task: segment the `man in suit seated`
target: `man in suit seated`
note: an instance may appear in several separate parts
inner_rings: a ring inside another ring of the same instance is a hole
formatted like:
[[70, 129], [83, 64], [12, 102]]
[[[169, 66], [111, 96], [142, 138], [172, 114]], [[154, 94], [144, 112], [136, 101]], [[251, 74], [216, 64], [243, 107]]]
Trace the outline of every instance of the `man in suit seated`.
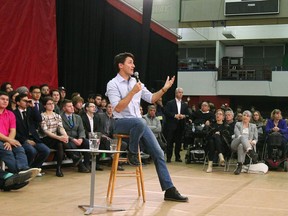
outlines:
[[183, 93], [183, 89], [179, 87], [175, 89], [175, 99], [168, 101], [166, 105], [164, 110], [166, 118], [165, 128], [166, 132], [165, 133], [167, 137], [167, 162], [170, 163], [173, 152], [173, 144], [175, 141], [175, 161], [178, 162], [182, 162], [180, 155], [182, 136], [183, 138], [183, 132], [185, 128], [185, 121], [186, 117], [188, 114], [188, 105], [184, 102], [182, 101]]
[[155, 136], [161, 148], [165, 151], [166, 149], [166, 143], [164, 143], [161, 136], [162, 130], [161, 122], [159, 118], [156, 115], [156, 107], [153, 105], [149, 105], [147, 114], [143, 115], [143, 117], [146, 121], [149, 128], [151, 129]]
[[[89, 149], [89, 142], [85, 137], [85, 131], [84, 129], [82, 120], [80, 116], [76, 114], [74, 114], [74, 108], [71, 100], [64, 99], [63, 104], [63, 112], [61, 116], [63, 122], [63, 126], [66, 132], [69, 137], [69, 141], [65, 147], [67, 148], [74, 149], [78, 148], [83, 149]], [[71, 159], [75, 162], [73, 163], [78, 166], [78, 170], [79, 172], [83, 172], [85, 173], [90, 172], [90, 153], [88, 152], [83, 154], [84, 156], [84, 165], [81, 158], [81, 154], [78, 152], [67, 152], [68, 157], [73, 158]]]
[[[98, 117], [97, 119], [95, 114], [96, 110], [96, 105], [92, 102], [87, 102], [84, 107], [84, 111], [86, 111], [81, 114], [82, 122], [83, 120], [83, 125], [85, 130], [86, 138], [89, 138], [89, 133], [92, 132], [100, 132], [100, 120]], [[107, 150], [110, 149], [110, 144], [106, 143], [104, 143], [102, 137], [99, 148], [100, 149], [104, 150], [103, 149]], [[103, 171], [99, 164], [100, 159], [100, 155], [97, 155], [96, 158], [96, 170], [101, 171]]]
[[[44, 110], [44, 107], [41, 101], [40, 102], [41, 94], [40, 88], [41, 87], [37, 86], [34, 85], [29, 88], [31, 98], [35, 106], [39, 111], [41, 114]], [[35, 128], [38, 129], [38, 128], [39, 127]]]
[[40, 168], [45, 160], [46, 160], [50, 153], [50, 149], [42, 142], [36, 130], [35, 125], [39, 125], [42, 120], [42, 118], [39, 111], [31, 99], [28, 99], [28, 96], [25, 94], [19, 94], [15, 99], [17, 105], [17, 109], [14, 112], [16, 119], [16, 138], [21, 144], [24, 149], [27, 156], [29, 167]]
[[[96, 123], [98, 126], [99, 130], [102, 134], [101, 143], [102, 144], [104, 149], [110, 149], [110, 142], [113, 137], [114, 130], [115, 120], [113, 117], [113, 111], [111, 103], [108, 102], [106, 108], [106, 112], [99, 112], [95, 115], [96, 119]], [[125, 151], [127, 148], [127, 143], [123, 141], [122, 142], [121, 147], [121, 151]], [[120, 171], [124, 171], [124, 168], [120, 165], [118, 165], [118, 170]]]

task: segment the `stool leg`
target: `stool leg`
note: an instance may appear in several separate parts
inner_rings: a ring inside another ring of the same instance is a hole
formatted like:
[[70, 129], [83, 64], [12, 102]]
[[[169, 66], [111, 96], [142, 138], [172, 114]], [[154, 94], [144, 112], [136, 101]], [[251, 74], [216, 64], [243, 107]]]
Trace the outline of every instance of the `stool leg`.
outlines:
[[111, 166], [110, 176], [108, 184], [107, 194], [106, 196], [108, 200], [109, 200], [109, 199], [111, 196], [111, 192], [112, 184], [114, 183], [115, 173], [115, 164], [116, 160], [115, 159], [116, 155], [115, 153], [112, 163], [112, 168]]
[[144, 179], [142, 166], [142, 162], [140, 152], [140, 150], [138, 154], [140, 165], [141, 166], [137, 167], [139, 172], [139, 176], [140, 182], [142, 193], [143, 202], [147, 201], [146, 200], [145, 192], [144, 183]]
[[[118, 165], [118, 161], [119, 159], [120, 153], [115, 153], [114, 156], [112, 164], [112, 168], [111, 169], [109, 183], [108, 182], [107, 198], [110, 204], [112, 204], [113, 197], [114, 193], [114, 190], [116, 179]], [[122, 139], [121, 137], [118, 138], [117, 147], [117, 151], [120, 151], [121, 147]]]

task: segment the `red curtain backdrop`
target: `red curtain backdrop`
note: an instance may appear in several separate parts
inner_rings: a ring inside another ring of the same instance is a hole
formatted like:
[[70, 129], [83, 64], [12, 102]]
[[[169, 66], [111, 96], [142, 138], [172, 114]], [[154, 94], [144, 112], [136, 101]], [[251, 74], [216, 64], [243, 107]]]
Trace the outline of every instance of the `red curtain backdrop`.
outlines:
[[56, 28], [56, 15], [55, 0], [0, 0], [0, 83], [7, 82], [11, 82], [14, 88], [24, 85], [28, 87], [32, 85], [37, 85], [46, 83], [52, 87], [58, 87], [57, 57]]

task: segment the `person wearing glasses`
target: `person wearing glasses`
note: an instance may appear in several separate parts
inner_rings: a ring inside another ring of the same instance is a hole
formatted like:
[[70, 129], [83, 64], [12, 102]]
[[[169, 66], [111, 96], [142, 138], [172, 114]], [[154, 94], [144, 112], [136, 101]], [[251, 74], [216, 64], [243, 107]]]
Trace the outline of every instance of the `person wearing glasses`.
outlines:
[[44, 98], [43, 99], [43, 105], [45, 109], [45, 112], [41, 113], [42, 118], [41, 127], [41, 132], [42, 140], [49, 148], [56, 149], [57, 161], [56, 176], [60, 177], [64, 176], [62, 171], [61, 169], [64, 153], [64, 144], [69, 142], [69, 138], [64, 128], [62, 123], [62, 119], [60, 115], [53, 112], [54, 108], [54, 102], [52, 97], [48, 96]]
[[16, 119], [16, 138], [21, 144], [24, 149], [27, 156], [29, 166], [32, 168], [40, 168], [49, 155], [50, 151], [49, 147], [44, 144], [41, 140], [36, 130], [35, 125], [39, 124], [42, 120], [41, 115], [39, 111], [35, 106], [35, 105], [31, 99], [28, 99], [28, 96], [25, 94], [19, 94], [15, 100], [17, 104], [17, 108], [14, 112]]
[[[32, 101], [37, 109], [38, 109], [40, 113], [44, 112], [44, 108], [42, 102], [40, 101], [41, 95], [40, 87], [34, 85], [29, 88], [30, 94]], [[37, 128], [38, 130], [38, 127]]]

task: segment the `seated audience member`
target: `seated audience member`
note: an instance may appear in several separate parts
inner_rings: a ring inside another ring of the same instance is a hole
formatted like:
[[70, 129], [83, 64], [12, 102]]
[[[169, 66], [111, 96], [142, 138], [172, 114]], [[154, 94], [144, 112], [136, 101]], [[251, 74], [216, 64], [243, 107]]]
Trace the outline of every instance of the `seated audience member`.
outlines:
[[260, 141], [262, 141], [263, 142], [265, 138], [264, 137], [265, 127], [266, 123], [262, 116], [260, 112], [256, 110], [256, 111], [253, 112], [252, 115], [251, 123], [255, 124], [257, 128], [258, 132], [258, 146]]
[[[234, 113], [235, 121], [237, 122], [238, 121], [237, 118], [237, 114], [240, 113], [241, 113], [241, 117], [242, 115], [242, 106], [240, 105], [238, 105], [236, 109], [236, 112]], [[243, 119], [239, 120], [242, 121], [242, 120]]]
[[[66, 148], [73, 149], [89, 149], [89, 143], [88, 139], [85, 138], [85, 131], [83, 125], [82, 118], [78, 115], [74, 114], [74, 108], [71, 100], [64, 99], [63, 104], [63, 112], [61, 113], [61, 117], [63, 122], [63, 126], [66, 132], [69, 137], [69, 141], [65, 146]], [[78, 166], [78, 172], [81, 172], [85, 173], [90, 172], [90, 153], [84, 153], [84, 165], [81, 159], [81, 154], [78, 152], [67, 152], [66, 154], [71, 158], [76, 166]]]
[[101, 108], [102, 95], [100, 94], [96, 94], [94, 99], [96, 107], [96, 111], [94, 112], [99, 113], [103, 112]]
[[235, 118], [236, 122], [242, 122], [243, 114], [241, 113], [237, 113], [236, 117]]
[[231, 142], [234, 137], [234, 130], [236, 122], [234, 120], [234, 114], [232, 110], [230, 109], [229, 109], [225, 111], [225, 124], [227, 128], [228, 126], [228, 131], [230, 136], [228, 137], [225, 136], [224, 139], [228, 139], [226, 141], [227, 143], [231, 143]]
[[143, 110], [143, 108], [140, 104], [140, 108], [139, 106], [141, 116], [143, 117], [143, 113], [144, 115]]
[[106, 112], [107, 102], [107, 98], [103, 97], [101, 101], [101, 104], [100, 109], [105, 113]]
[[60, 114], [60, 109], [59, 105], [60, 97], [60, 93], [58, 89], [54, 89], [52, 90], [51, 91], [51, 97], [53, 98], [54, 104], [54, 112], [58, 114]]
[[[225, 166], [225, 162], [224, 155], [227, 155], [230, 151], [229, 147], [230, 143], [226, 143], [224, 136], [227, 136], [228, 127], [224, 124], [224, 112], [221, 108], [216, 111], [216, 122], [211, 123], [209, 126], [205, 126], [204, 129], [207, 133], [207, 140], [208, 160], [208, 164], [207, 173], [211, 173], [212, 171], [213, 161], [215, 154], [215, 152], [217, 152], [219, 157], [219, 162], [221, 166]], [[228, 131], [228, 136], [230, 135]]]
[[[44, 107], [41, 101], [40, 102], [41, 94], [40, 88], [41, 87], [37, 86], [34, 85], [29, 88], [31, 98], [35, 106], [40, 113], [44, 112]], [[38, 127], [35, 128], [38, 129]]]
[[53, 112], [54, 108], [54, 104], [53, 100], [50, 96], [46, 96], [48, 97], [43, 98], [43, 105], [45, 109], [45, 112], [41, 113], [42, 119], [41, 125], [41, 129], [42, 141], [50, 148], [56, 149], [57, 162], [56, 175], [56, 176], [60, 177], [64, 176], [62, 171], [61, 168], [63, 159], [64, 151], [64, 144], [69, 142], [69, 138], [63, 126], [61, 116]]
[[78, 92], [73, 92], [71, 95], [71, 100], [73, 100], [73, 98], [77, 96], [77, 97], [81, 97], [81, 94]]
[[66, 97], [66, 91], [65, 87], [61, 86], [59, 87], [58, 88], [58, 89], [60, 93], [60, 101], [63, 101]]
[[1, 84], [0, 91], [9, 93], [9, 92], [13, 91], [13, 88], [11, 83], [9, 82], [5, 82]]
[[45, 97], [50, 96], [50, 89], [48, 84], [43, 84], [40, 86], [41, 96], [41, 102]]
[[74, 96], [72, 99], [72, 103], [74, 107], [74, 113], [77, 114], [82, 114], [83, 110], [82, 109], [84, 101], [84, 99], [80, 96]]
[[[286, 156], [287, 151], [287, 147], [288, 133], [286, 121], [282, 118], [282, 115], [281, 110], [277, 109], [274, 109], [271, 113], [270, 119], [267, 122], [265, 130], [267, 134], [267, 135], [272, 134], [280, 134], [278, 135], [282, 136], [281, 149], [283, 153], [281, 158], [285, 158]], [[271, 155], [271, 153], [272, 149], [270, 145], [268, 145], [268, 154]], [[268, 144], [270, 140], [268, 135]]]
[[251, 106], [250, 108], [250, 112], [252, 113], [253, 116], [253, 114], [256, 110], [255, 106]]
[[210, 112], [214, 113], [212, 114], [214, 115], [216, 111], [216, 108], [214, 104], [215, 103], [209, 102], [209, 104], [210, 110], [209, 108]]
[[241, 172], [243, 163], [245, 160], [246, 153], [247, 154], [251, 157], [253, 161], [257, 161], [257, 155], [255, 154], [255, 150], [258, 139], [258, 132], [255, 124], [250, 123], [251, 117], [252, 115], [250, 111], [247, 110], [243, 112], [243, 117], [242, 122], [236, 122], [234, 131], [235, 137], [231, 144], [231, 150], [238, 153], [237, 154], [238, 158], [237, 167], [234, 172], [235, 175], [239, 175]]
[[160, 121], [162, 125], [163, 122], [165, 122], [164, 108], [163, 101], [162, 97], [161, 97], [154, 103], [155, 109], [156, 107], [156, 112], [155, 114]]
[[191, 117], [192, 121], [196, 126], [201, 125], [210, 125], [214, 120], [215, 122], [215, 115], [210, 111], [210, 107], [208, 102], [207, 101], [203, 101], [201, 104], [201, 108], [198, 110], [194, 112], [193, 112]]
[[[101, 148], [108, 150], [110, 149], [110, 142], [112, 138], [113, 140], [114, 129], [115, 121], [113, 113], [112, 105], [109, 102], [107, 103], [106, 112], [98, 113], [96, 113], [95, 118], [98, 129], [102, 134], [101, 143]], [[127, 149], [127, 143], [124, 141], [122, 141], [121, 148], [120, 150], [122, 151], [126, 151]], [[123, 171], [124, 169], [119, 163], [118, 166], [118, 170]]]
[[39, 170], [37, 169], [32, 169], [16, 174], [11, 173], [4, 171], [0, 169], [0, 189], [4, 191], [8, 191], [21, 189], [22, 188], [29, 184], [29, 183], [39, 172]]
[[15, 110], [17, 106], [16, 105], [15, 99], [17, 95], [18, 95], [20, 94], [16, 91], [12, 91], [8, 93], [9, 99], [9, 103], [7, 109], [11, 111]]
[[87, 102], [92, 103], [96, 104], [95, 103], [95, 94], [93, 93], [89, 93], [89, 94], [87, 98]]
[[42, 142], [36, 130], [35, 126], [41, 123], [42, 119], [41, 115], [30, 98], [29, 100], [27, 94], [21, 94], [16, 97], [17, 108], [14, 112], [16, 119], [16, 138], [21, 144], [24, 149], [27, 156], [29, 166], [35, 168], [41, 168], [44, 161], [46, 160], [50, 153], [50, 149]]
[[59, 86], [61, 87], [58, 87], [58, 89], [60, 93], [60, 100], [58, 105], [59, 105], [60, 110], [62, 110], [62, 103], [66, 97], [66, 90], [63, 86]]
[[154, 105], [150, 105], [149, 107], [148, 105], [148, 112], [143, 117], [146, 121], [147, 122], [147, 126], [151, 129], [155, 136], [159, 144], [164, 151], [166, 147], [164, 143], [163, 144], [161, 138], [162, 128], [161, 123], [159, 119], [156, 115], [156, 107]]
[[29, 89], [25, 86], [21, 86], [17, 88], [16, 91], [20, 94], [24, 94], [28, 95], [29, 93]]
[[[91, 102], [87, 102], [84, 107], [85, 112], [81, 113], [81, 115], [80, 115], [82, 119], [85, 132], [87, 140], [88, 138], [89, 140], [89, 133], [92, 132], [100, 132], [99, 125], [99, 120], [97, 120], [95, 114], [96, 106], [95, 104]], [[100, 171], [104, 170], [100, 167], [99, 163], [100, 159], [100, 155], [97, 155], [96, 158], [96, 170]], [[99, 148], [100, 149], [110, 149], [110, 143], [109, 146], [108, 146], [103, 143], [102, 138], [101, 140]]]
[[8, 105], [9, 99], [7, 92], [0, 92], [0, 160], [4, 161], [8, 168], [9, 172], [16, 173], [20, 171], [29, 169], [27, 158], [24, 149], [21, 145], [19, 141], [15, 139], [16, 133], [16, 120], [15, 116], [12, 111], [6, 109]]

